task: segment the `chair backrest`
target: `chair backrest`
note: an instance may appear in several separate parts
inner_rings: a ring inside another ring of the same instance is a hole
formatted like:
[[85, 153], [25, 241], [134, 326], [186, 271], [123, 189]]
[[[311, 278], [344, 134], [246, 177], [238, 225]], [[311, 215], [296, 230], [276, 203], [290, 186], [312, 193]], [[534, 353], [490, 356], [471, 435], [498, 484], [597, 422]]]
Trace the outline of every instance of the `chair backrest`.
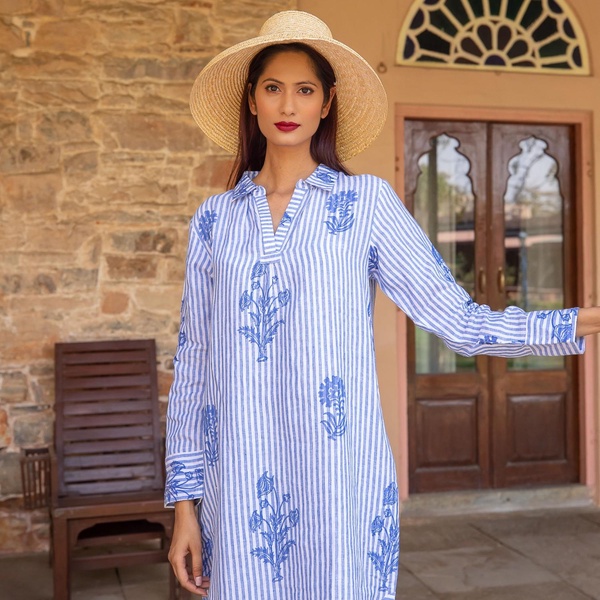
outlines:
[[56, 400], [55, 448], [58, 480], [56, 493], [57, 497], [107, 494], [158, 490], [163, 487], [162, 444], [160, 428], [156, 366], [156, 353], [154, 340], [119, 340], [94, 342], [60, 343], [55, 346], [55, 380]]

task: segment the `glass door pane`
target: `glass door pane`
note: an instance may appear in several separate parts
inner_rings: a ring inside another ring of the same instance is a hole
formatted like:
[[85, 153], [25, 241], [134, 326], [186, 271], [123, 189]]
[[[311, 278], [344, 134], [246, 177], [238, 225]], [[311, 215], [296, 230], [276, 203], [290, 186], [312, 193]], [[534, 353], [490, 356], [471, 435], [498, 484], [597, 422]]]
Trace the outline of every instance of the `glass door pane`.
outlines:
[[[430, 150], [421, 156], [418, 161], [420, 173], [417, 180], [414, 209], [415, 217], [444, 259], [458, 283], [474, 298], [475, 292], [475, 201], [472, 182], [469, 176], [470, 166], [469, 160], [458, 151], [459, 140], [444, 134], [430, 138]], [[417, 328], [416, 333], [416, 373], [423, 374], [470, 372], [476, 370], [475, 358], [462, 357], [449, 350], [440, 339]]]
[[[504, 273], [499, 272], [499, 287], [505, 291], [506, 305], [513, 305], [528, 310], [548, 310], [564, 307], [564, 273], [563, 200], [557, 175], [558, 162], [547, 153], [548, 143], [533, 136], [520, 141], [520, 153], [511, 159], [508, 166], [509, 175], [504, 198], [505, 242], [505, 262]], [[564, 358], [528, 357], [508, 360], [508, 370], [562, 369], [564, 365]]]

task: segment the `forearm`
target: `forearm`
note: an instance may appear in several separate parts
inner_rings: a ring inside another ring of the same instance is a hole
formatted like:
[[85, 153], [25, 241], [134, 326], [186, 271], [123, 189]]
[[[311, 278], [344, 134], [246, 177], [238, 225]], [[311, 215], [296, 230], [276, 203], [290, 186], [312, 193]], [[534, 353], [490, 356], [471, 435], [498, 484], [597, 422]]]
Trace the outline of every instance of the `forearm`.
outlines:
[[597, 333], [600, 333], [600, 307], [590, 307], [588, 308], [581, 308], [578, 315], [576, 329], [576, 335], [579, 337]]

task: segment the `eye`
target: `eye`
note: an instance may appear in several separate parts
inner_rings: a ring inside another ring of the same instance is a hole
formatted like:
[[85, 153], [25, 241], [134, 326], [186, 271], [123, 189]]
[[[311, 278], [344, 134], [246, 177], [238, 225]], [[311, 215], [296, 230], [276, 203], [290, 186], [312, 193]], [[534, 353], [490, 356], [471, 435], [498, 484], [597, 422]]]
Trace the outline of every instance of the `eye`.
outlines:
[[312, 88], [308, 87], [303, 87], [299, 89], [300, 94], [305, 95], [309, 95], [315, 92], [314, 91]]
[[273, 84], [268, 84], [265, 88], [267, 92], [275, 92], [279, 91], [279, 89], [277, 85]]

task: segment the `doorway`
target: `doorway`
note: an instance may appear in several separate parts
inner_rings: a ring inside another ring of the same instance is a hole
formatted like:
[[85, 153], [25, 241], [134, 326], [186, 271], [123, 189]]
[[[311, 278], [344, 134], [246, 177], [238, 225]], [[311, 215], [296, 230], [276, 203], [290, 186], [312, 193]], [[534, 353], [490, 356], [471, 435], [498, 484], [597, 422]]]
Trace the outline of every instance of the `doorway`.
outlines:
[[[574, 199], [574, 128], [570, 125], [476, 121], [407, 119], [404, 123], [404, 186], [406, 203], [446, 261], [458, 282], [470, 293], [474, 300], [500, 310], [512, 305], [528, 310], [544, 310], [577, 305], [577, 282], [576, 203]], [[576, 358], [567, 357], [503, 359], [487, 357], [462, 358], [447, 349], [441, 341], [409, 325], [407, 335], [409, 493], [549, 485], [580, 482], [577, 372]]]

